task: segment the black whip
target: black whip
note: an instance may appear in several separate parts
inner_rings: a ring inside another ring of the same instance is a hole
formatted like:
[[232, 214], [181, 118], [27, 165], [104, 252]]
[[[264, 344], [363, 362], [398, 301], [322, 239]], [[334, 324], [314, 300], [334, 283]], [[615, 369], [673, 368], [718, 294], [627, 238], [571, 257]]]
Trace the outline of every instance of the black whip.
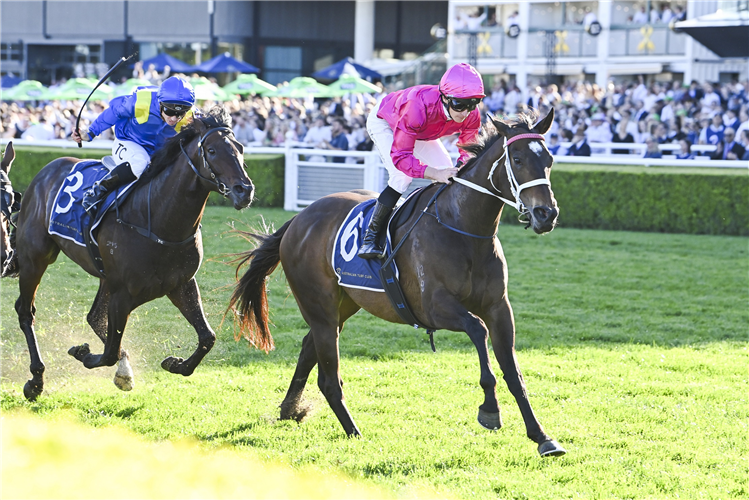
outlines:
[[[79, 128], [81, 114], [86, 105], [88, 101], [96, 90], [104, 83], [115, 70], [124, 63], [129, 60], [137, 54], [137, 52], [127, 57], [128, 58], [123, 57], [113, 66], [109, 70], [99, 81], [84, 102], [79, 112], [77, 117], [75, 130], [77, 135], [80, 135]], [[82, 148], [82, 142], [78, 143], [78, 148]]]

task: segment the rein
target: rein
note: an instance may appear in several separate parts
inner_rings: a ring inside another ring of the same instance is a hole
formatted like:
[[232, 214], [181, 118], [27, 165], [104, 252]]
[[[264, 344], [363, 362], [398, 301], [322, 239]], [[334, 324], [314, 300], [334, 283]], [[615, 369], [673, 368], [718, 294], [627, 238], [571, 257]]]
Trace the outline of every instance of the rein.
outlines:
[[180, 141], [180, 149], [186, 157], [188, 163], [194, 172], [199, 178], [208, 182], [216, 186], [219, 192], [222, 196], [227, 197], [230, 191], [230, 189], [223, 183], [217, 180], [217, 177], [213, 169], [210, 164], [206, 159], [202, 144], [205, 139], [212, 133], [223, 131], [233, 133], [232, 129], [227, 127], [216, 127], [208, 130], [198, 141], [198, 150], [203, 161], [203, 166], [210, 174], [210, 179], [201, 175], [184, 149], [182, 141]]
[[17, 206], [14, 200], [15, 195], [12, 186], [11, 182], [8, 176], [4, 171], [0, 170], [0, 195], [2, 203], [0, 209], [10, 224], [14, 229], [16, 227], [11, 218], [12, 214], [18, 211], [13, 209]]
[[[212, 178], [208, 178], [200, 174], [187, 153], [183, 147], [182, 141], [180, 141], [180, 149], [185, 156], [189, 165], [198, 177], [216, 186], [220, 194], [227, 198], [230, 191], [228, 187], [217, 179], [215, 172], [206, 158], [202, 143], [211, 133], [223, 131], [233, 133], [232, 129], [227, 127], [216, 127], [208, 130], [198, 141], [198, 149], [203, 162], [203, 166], [210, 174]], [[122, 220], [119, 215], [119, 203], [115, 203], [116, 217], [117, 222], [137, 232], [141, 235], [161, 245], [168, 246], [180, 246], [189, 243], [197, 238], [200, 233], [201, 227], [200, 225], [195, 233], [180, 242], [172, 242], [164, 240], [156, 235], [151, 230], [151, 210], [150, 205], [152, 184], [149, 184], [149, 188], [147, 200], [148, 228], [144, 228], [128, 223]]]
[[[510, 156], [508, 153], [510, 145], [514, 142], [521, 139], [532, 139], [545, 140], [543, 135], [532, 133], [523, 133], [515, 136], [509, 139], [505, 138], [504, 150], [503, 155], [494, 162], [487, 177], [496, 194], [483, 187], [472, 182], [455, 176], [452, 180], [469, 188], [482, 193], [492, 196], [513, 207], [520, 213], [519, 219], [522, 222], [529, 222], [522, 217], [529, 215], [529, 211], [520, 198], [520, 194], [523, 190], [534, 186], [543, 185], [550, 185], [550, 181], [545, 178], [540, 178], [521, 184], [517, 180], [513, 171]], [[513, 201], [500, 196], [501, 192], [496, 186], [493, 181], [493, 176], [496, 169], [503, 157], [505, 160], [505, 169], [510, 186], [511, 192], [515, 200]]]

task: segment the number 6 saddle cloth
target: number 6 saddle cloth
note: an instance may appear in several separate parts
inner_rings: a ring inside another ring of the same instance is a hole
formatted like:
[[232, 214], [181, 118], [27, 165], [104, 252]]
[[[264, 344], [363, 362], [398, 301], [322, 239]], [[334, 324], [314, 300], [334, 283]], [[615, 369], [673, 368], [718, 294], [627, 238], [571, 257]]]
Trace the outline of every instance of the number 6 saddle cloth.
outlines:
[[[131, 187], [136, 181], [109, 193], [101, 203], [97, 215], [96, 220], [92, 221], [90, 214], [83, 209], [81, 202], [84, 194], [94, 183], [108, 174], [113, 165], [109, 165], [97, 160], [83, 160], [73, 165], [70, 172], [66, 177], [56, 196], [51, 215], [48, 230], [49, 234], [56, 235], [72, 241], [81, 246], [85, 246], [84, 231], [88, 228], [91, 232], [91, 241], [96, 241], [93, 237], [93, 232], [99, 224], [104, 215], [113, 204], [117, 198], [122, 198], [129, 192]], [[107, 157], [104, 162], [112, 159]]]
[[[339, 285], [346, 287], [357, 288], [380, 292], [384, 291], [379, 272], [385, 259], [361, 259], [357, 254], [372, 216], [377, 199], [373, 198], [357, 205], [349, 213], [337, 233], [332, 257], [333, 269], [338, 278]], [[412, 192], [405, 201], [396, 208], [387, 225], [387, 231], [383, 231], [379, 237], [386, 237], [385, 258], [389, 256], [392, 250], [391, 235], [391, 230], [397, 226], [401, 214], [408, 215], [409, 210], [413, 210], [413, 204], [409, 201], [415, 201], [423, 190], [423, 187]], [[392, 264], [397, 278], [399, 274], [394, 260]]]

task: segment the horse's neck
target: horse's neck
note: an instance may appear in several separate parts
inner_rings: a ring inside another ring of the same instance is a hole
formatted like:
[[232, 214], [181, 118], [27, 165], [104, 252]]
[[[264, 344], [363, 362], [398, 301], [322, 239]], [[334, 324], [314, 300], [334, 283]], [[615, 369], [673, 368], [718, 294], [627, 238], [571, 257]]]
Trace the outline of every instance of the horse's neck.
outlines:
[[[439, 209], [441, 218], [446, 221], [448, 217], [456, 224], [459, 229], [477, 235], [487, 235], [496, 232], [499, 220], [504, 203], [496, 197], [464, 185], [453, 182], [451, 187], [441, 196]], [[499, 195], [488, 179], [492, 165], [479, 164], [474, 166], [460, 177], [490, 192]], [[497, 178], [497, 172], [504, 169], [503, 163], [501, 160], [494, 172], [494, 178]]]
[[141, 214], [150, 214], [150, 218], [152, 230], [162, 238], [174, 241], [180, 241], [196, 232], [200, 224], [207, 199], [210, 192], [204, 188], [188, 164], [186, 155], [180, 155], [177, 160], [149, 182], [139, 187], [138, 196], [134, 197], [134, 204]]

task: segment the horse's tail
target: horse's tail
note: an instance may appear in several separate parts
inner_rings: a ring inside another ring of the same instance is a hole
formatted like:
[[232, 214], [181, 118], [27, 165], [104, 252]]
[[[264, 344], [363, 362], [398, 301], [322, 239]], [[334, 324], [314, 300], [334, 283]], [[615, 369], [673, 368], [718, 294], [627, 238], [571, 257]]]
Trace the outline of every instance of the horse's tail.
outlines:
[[254, 346], [267, 352], [274, 348], [274, 343], [269, 329], [268, 306], [266, 284], [266, 279], [276, 268], [280, 262], [280, 246], [282, 238], [293, 220], [292, 218], [273, 234], [259, 234], [240, 232], [246, 237], [254, 239], [260, 242], [259, 246], [253, 250], [239, 254], [236, 274], [238, 278], [240, 268], [249, 262], [250, 266], [238, 281], [232, 294], [228, 308], [234, 312], [235, 324], [239, 324], [239, 331], [234, 336], [238, 340], [241, 335], [248, 340]]

